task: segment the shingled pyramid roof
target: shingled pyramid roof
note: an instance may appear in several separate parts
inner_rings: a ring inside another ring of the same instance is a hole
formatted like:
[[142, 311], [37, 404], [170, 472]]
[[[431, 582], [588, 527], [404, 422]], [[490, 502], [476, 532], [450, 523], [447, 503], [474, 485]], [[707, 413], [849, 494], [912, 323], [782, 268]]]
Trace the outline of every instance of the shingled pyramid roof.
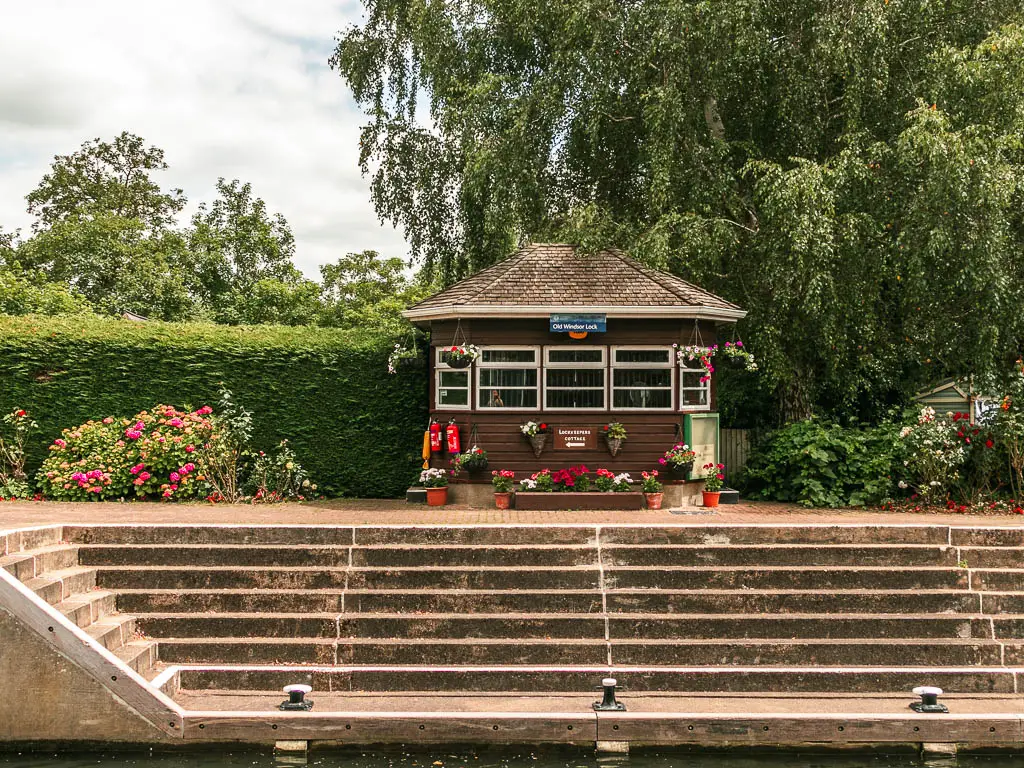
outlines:
[[747, 314], [735, 305], [673, 275], [647, 268], [617, 249], [607, 249], [591, 254], [582, 254], [576, 246], [565, 244], [530, 244], [498, 263], [410, 307], [403, 315], [413, 321], [462, 317], [500, 316], [541, 317], [560, 312], [599, 313], [614, 317], [705, 317], [711, 319], [734, 321]]

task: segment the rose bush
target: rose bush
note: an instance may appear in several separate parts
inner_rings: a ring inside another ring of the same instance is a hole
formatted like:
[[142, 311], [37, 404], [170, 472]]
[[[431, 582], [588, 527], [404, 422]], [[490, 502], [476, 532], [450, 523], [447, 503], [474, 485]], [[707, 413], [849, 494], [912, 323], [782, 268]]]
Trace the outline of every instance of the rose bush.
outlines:
[[50, 453], [37, 474], [37, 482], [44, 496], [59, 501], [162, 498], [167, 500], [201, 498], [209, 495], [210, 487], [199, 464], [201, 451], [215, 445], [220, 438], [211, 419], [212, 409], [208, 405], [189, 413], [167, 405], [158, 405], [129, 419], [105, 418], [101, 420], [91, 420], [73, 429], [65, 429], [49, 448]]

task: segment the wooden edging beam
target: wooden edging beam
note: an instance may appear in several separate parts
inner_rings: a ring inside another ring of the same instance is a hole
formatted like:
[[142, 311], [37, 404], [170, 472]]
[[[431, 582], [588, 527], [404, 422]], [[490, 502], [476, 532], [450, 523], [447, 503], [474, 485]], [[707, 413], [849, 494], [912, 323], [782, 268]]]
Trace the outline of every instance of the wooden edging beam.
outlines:
[[0, 608], [9, 613], [58, 652], [95, 679], [99, 684], [125, 703], [156, 728], [173, 737], [182, 738], [184, 711], [163, 693], [149, 685], [147, 681], [53, 607], [5, 570], [0, 568]]

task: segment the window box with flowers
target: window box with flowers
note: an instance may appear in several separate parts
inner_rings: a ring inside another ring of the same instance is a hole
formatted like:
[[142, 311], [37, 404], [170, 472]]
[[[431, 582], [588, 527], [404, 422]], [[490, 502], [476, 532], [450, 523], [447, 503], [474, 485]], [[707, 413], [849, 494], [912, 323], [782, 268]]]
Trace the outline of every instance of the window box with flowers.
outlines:
[[644, 496], [632, 489], [632, 480], [627, 473], [615, 474], [605, 469], [598, 469], [593, 483], [589, 475], [589, 470], [582, 465], [556, 470], [545, 469], [522, 480], [516, 498], [516, 509], [552, 511], [559, 510], [625, 510], [642, 509]]

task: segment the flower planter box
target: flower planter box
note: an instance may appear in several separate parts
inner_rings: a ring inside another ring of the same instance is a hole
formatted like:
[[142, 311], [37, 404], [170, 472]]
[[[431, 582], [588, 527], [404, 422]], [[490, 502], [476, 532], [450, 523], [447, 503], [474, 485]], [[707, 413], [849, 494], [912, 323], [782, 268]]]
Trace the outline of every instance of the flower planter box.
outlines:
[[516, 492], [515, 497], [515, 506], [517, 510], [535, 510], [546, 511], [569, 510], [638, 510], [644, 507], [643, 493], [637, 492], [615, 493], [611, 492]]

